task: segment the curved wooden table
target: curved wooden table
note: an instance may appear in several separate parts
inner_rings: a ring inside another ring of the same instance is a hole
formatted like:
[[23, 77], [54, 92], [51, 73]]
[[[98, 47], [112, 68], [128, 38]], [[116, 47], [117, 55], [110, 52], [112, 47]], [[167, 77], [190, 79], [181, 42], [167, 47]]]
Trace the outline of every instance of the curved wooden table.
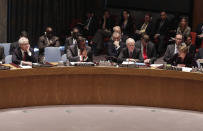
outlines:
[[146, 69], [124, 68], [94, 67], [59, 67], [55, 68], [26, 69], [5, 71], [0, 71], [0, 109], [19, 107], [54, 105], [95, 104], [128, 105], [144, 106], [168, 108], [181, 109], [199, 111], [203, 111], [203, 74], [178, 72], [174, 71], [156, 70]]

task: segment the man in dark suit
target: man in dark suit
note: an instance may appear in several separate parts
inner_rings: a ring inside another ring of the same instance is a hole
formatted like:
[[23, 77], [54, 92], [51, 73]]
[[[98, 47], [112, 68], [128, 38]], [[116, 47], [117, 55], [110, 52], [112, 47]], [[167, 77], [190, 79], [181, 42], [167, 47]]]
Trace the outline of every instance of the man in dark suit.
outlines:
[[108, 43], [107, 46], [108, 44], [108, 56], [111, 56], [117, 58], [120, 53], [121, 49], [124, 48], [125, 48], [125, 43], [121, 41], [121, 34], [117, 32], [114, 32], [111, 39]]
[[166, 44], [165, 40], [167, 36], [169, 28], [169, 20], [167, 19], [167, 15], [165, 11], [161, 12], [160, 16], [161, 18], [157, 20], [155, 28], [154, 37], [155, 42], [157, 40], [158, 40], [157, 47], [157, 52], [159, 56], [162, 56], [164, 53], [166, 49]]
[[151, 22], [151, 18], [152, 19], [150, 14], [145, 14], [144, 21], [145, 22], [141, 25], [140, 30], [138, 30], [136, 31], [137, 35], [138, 38], [135, 39], [139, 39], [141, 36], [141, 35], [145, 33], [146, 34], [150, 36], [151, 38], [153, 34], [153, 23]]
[[190, 34], [186, 39], [186, 41], [185, 42], [188, 48], [188, 53], [193, 57], [195, 57], [196, 52], [196, 48], [195, 43], [193, 46], [192, 41], [192, 37]]
[[115, 24], [114, 20], [111, 18], [110, 11], [106, 10], [105, 9], [103, 17], [101, 21], [101, 23], [99, 27], [101, 29], [97, 30], [97, 31], [94, 36], [91, 42], [89, 43], [92, 44], [93, 44], [94, 48], [95, 46], [94, 51], [95, 55], [100, 55], [104, 49], [104, 38], [106, 37], [110, 37], [112, 33], [113, 28]]
[[[13, 55], [12, 54], [14, 53], [15, 49], [17, 49], [19, 46], [18, 41], [11, 43], [9, 54]], [[26, 31], [22, 31], [20, 34], [19, 38], [18, 39], [20, 39], [22, 37], [24, 37], [28, 38], [28, 35]]]
[[79, 31], [80, 30], [76, 27], [74, 27], [71, 33], [71, 36], [67, 38], [66, 37], [65, 44], [65, 54], [67, 50], [71, 45], [73, 45], [77, 44], [77, 40], [80, 34]]
[[53, 35], [53, 29], [51, 27], [47, 27], [45, 31], [45, 34], [39, 38], [38, 44], [39, 52], [39, 62], [43, 62], [44, 52], [45, 47], [59, 47], [60, 45], [59, 39], [58, 37]]
[[200, 47], [203, 40], [203, 23], [202, 23], [198, 25], [196, 33], [197, 33], [197, 42], [196, 43], [197, 47]]
[[140, 40], [135, 43], [135, 47], [141, 50], [142, 58], [144, 61], [144, 63], [149, 64], [153, 64], [155, 62], [156, 58], [156, 50], [154, 45], [155, 44], [151, 42], [149, 36], [147, 34], [143, 34], [141, 38], [141, 40]]
[[122, 63], [123, 61], [127, 61], [136, 62], [140, 60], [143, 61], [140, 51], [140, 49], [135, 48], [135, 43], [134, 39], [130, 38], [129, 37], [126, 41], [126, 44], [127, 48], [123, 48], [120, 53], [118, 57], [118, 63]]
[[171, 58], [176, 54], [178, 53], [178, 47], [183, 41], [183, 35], [179, 34], [177, 34], [175, 38], [175, 43], [170, 45], [168, 45], [167, 49], [164, 56], [164, 61], [168, 63], [169, 63]]
[[25, 37], [21, 37], [18, 42], [19, 43], [19, 47], [16, 49], [15, 50], [12, 56], [12, 61], [14, 64], [21, 65], [19, 64], [24, 65], [30, 65], [31, 67], [32, 63], [36, 63], [37, 62], [37, 58], [36, 57], [33, 49], [31, 48], [30, 47], [29, 40]]
[[71, 45], [67, 50], [67, 58], [68, 58], [70, 62], [91, 62], [93, 61], [92, 50], [91, 52], [91, 47], [87, 46], [86, 45], [86, 39], [80, 36], [79, 35], [77, 42], [79, 44], [73, 45]]
[[83, 25], [82, 33], [85, 37], [88, 36], [93, 36], [96, 32], [98, 28], [98, 21], [96, 17], [95, 16], [94, 12], [93, 11], [89, 11], [86, 13], [86, 17], [85, 20], [84, 20], [82, 25]]

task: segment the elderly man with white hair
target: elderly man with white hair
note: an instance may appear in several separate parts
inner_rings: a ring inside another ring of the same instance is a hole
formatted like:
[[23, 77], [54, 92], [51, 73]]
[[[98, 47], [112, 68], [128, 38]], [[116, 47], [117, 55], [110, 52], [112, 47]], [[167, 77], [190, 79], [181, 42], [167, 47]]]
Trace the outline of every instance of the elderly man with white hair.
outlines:
[[18, 64], [25, 65], [30, 65], [31, 67], [32, 63], [36, 63], [37, 62], [37, 58], [36, 57], [33, 49], [31, 48], [30, 47], [29, 40], [25, 37], [21, 37], [18, 42], [19, 44], [19, 48], [15, 49], [15, 50], [12, 56], [12, 62], [15, 64], [20, 65]]
[[135, 47], [135, 43], [134, 39], [130, 38], [129, 37], [126, 41], [126, 44], [127, 48], [123, 48], [120, 53], [118, 57], [118, 63], [122, 63], [124, 61], [129, 61], [136, 62], [142, 60], [142, 56], [140, 52], [140, 49], [136, 48]]

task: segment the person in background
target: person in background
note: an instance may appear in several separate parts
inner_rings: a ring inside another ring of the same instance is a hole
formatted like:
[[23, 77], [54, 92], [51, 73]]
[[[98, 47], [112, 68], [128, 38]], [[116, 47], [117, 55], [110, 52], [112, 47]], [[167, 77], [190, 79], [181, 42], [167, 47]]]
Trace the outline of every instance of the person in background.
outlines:
[[[15, 49], [19, 47], [18, 41], [11, 43], [10, 50], [9, 49], [9, 54], [12, 55], [14, 53]], [[23, 32], [22, 30], [18, 39], [22, 38], [20, 37], [24, 37], [28, 38], [28, 34], [24, 29]]]
[[202, 23], [198, 25], [197, 28], [196, 32], [197, 34], [196, 44], [197, 48], [201, 47], [201, 45], [203, 41], [203, 23]]
[[178, 47], [178, 53], [177, 53], [169, 60], [169, 64], [174, 65], [172, 66], [185, 67], [197, 67], [197, 64], [194, 57], [190, 54], [188, 52], [188, 48], [186, 44], [185, 43], [181, 43]]
[[157, 47], [157, 53], [158, 57], [160, 57], [164, 55], [166, 48], [166, 38], [168, 34], [169, 28], [169, 21], [167, 17], [167, 15], [165, 11], [162, 11], [160, 14], [160, 19], [158, 19], [155, 26], [154, 39], [154, 40], [159, 42], [156, 43]]
[[71, 45], [67, 50], [67, 60], [68, 58], [70, 62], [93, 62], [93, 55], [91, 49], [91, 47], [87, 46], [86, 43], [86, 39], [81, 36], [79, 36], [77, 42], [79, 44]]
[[127, 10], [123, 10], [121, 14], [121, 19], [119, 23], [119, 27], [120, 26], [124, 36], [129, 37], [131, 37], [133, 33], [133, 27], [132, 29], [134, 22], [133, 24], [133, 20], [132, 20], [130, 12]]
[[67, 50], [71, 45], [73, 45], [77, 44], [77, 40], [80, 35], [79, 30], [77, 27], [74, 27], [71, 32], [71, 36], [67, 38], [66, 37], [65, 43], [64, 47], [65, 45], [65, 54]]
[[183, 39], [187, 38], [190, 34], [191, 33], [191, 29], [188, 25], [188, 19], [186, 17], [182, 17], [180, 21], [179, 25], [177, 29], [177, 34], [182, 34], [183, 35]]
[[93, 36], [96, 32], [98, 28], [98, 21], [96, 17], [94, 12], [92, 11], [88, 11], [86, 14], [86, 18], [84, 20], [82, 24], [83, 26], [83, 28], [81, 32], [82, 32], [83, 36], [87, 37], [88, 36]]
[[99, 55], [103, 52], [104, 48], [104, 38], [106, 37], [110, 37], [112, 33], [112, 30], [115, 24], [114, 20], [111, 17], [110, 11], [106, 10], [105, 10], [99, 27], [101, 28], [99, 29], [98, 29], [93, 38], [91, 42], [89, 43], [94, 45], [94, 51], [95, 55]]
[[186, 41], [185, 42], [188, 47], [188, 53], [192, 55], [194, 58], [196, 53], [196, 48], [195, 43], [193, 46], [192, 41], [192, 37], [190, 34], [186, 39]]
[[137, 39], [141, 38], [141, 35], [145, 33], [146, 34], [150, 36], [150, 39], [152, 37], [153, 33], [153, 23], [151, 21], [152, 18], [150, 14], [148, 13], [146, 14], [145, 14], [144, 18], [144, 22], [140, 28], [140, 30], [136, 30], [137, 38]]
[[123, 61], [136, 62], [140, 60], [143, 60], [140, 52], [140, 50], [141, 49], [135, 48], [135, 43], [134, 39], [130, 38], [129, 37], [126, 41], [126, 45], [127, 47], [122, 49], [118, 57], [118, 63], [122, 63]]
[[173, 44], [168, 45], [168, 46], [163, 59], [164, 59], [165, 62], [169, 63], [170, 59], [176, 54], [178, 53], [178, 47], [183, 41], [183, 35], [181, 34], [177, 34], [175, 38], [175, 43]]
[[121, 38], [121, 34], [117, 32], [114, 32], [112, 36], [112, 38], [108, 43], [108, 56], [112, 56], [116, 58], [117, 58], [120, 53], [121, 49], [125, 47], [125, 43], [123, 42], [122, 42]]
[[114, 26], [113, 28], [113, 32], [118, 32], [120, 34], [121, 40], [121, 41], [125, 43], [127, 39], [128, 38], [130, 38], [128, 36], [124, 36], [122, 31], [120, 27], [121, 26]]
[[135, 47], [141, 50], [141, 55], [143, 60], [145, 61], [142, 61], [146, 64], [153, 64], [156, 60], [156, 50], [154, 45], [155, 44], [151, 42], [149, 36], [146, 34], [142, 34], [141, 39], [142, 40], [140, 40], [135, 43]]
[[19, 46], [20, 47], [16, 48], [12, 56], [12, 61], [14, 64], [21, 65], [27, 65], [32, 66], [32, 63], [37, 63], [37, 59], [33, 49], [31, 48], [30, 47], [29, 41], [28, 38], [24, 37], [21, 37], [18, 42]]
[[44, 35], [42, 35], [39, 39], [38, 43], [39, 53], [39, 61], [40, 63], [43, 62], [44, 56], [44, 49], [47, 47], [59, 47], [60, 45], [59, 38], [56, 36], [54, 36], [53, 31], [54, 30], [50, 27], [47, 27], [45, 31]]

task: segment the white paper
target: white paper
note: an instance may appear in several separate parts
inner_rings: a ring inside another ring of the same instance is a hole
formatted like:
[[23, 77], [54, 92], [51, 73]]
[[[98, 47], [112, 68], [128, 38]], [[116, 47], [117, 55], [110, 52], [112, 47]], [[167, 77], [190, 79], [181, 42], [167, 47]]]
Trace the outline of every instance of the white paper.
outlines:
[[124, 65], [135, 64], [135, 62], [133, 62], [123, 61], [122, 65], [123, 64]]
[[192, 68], [184, 67], [182, 67], [182, 71], [185, 72], [191, 72]]
[[33, 67], [31, 66], [26, 66], [20, 65], [21, 68], [26, 69], [31, 69]]

